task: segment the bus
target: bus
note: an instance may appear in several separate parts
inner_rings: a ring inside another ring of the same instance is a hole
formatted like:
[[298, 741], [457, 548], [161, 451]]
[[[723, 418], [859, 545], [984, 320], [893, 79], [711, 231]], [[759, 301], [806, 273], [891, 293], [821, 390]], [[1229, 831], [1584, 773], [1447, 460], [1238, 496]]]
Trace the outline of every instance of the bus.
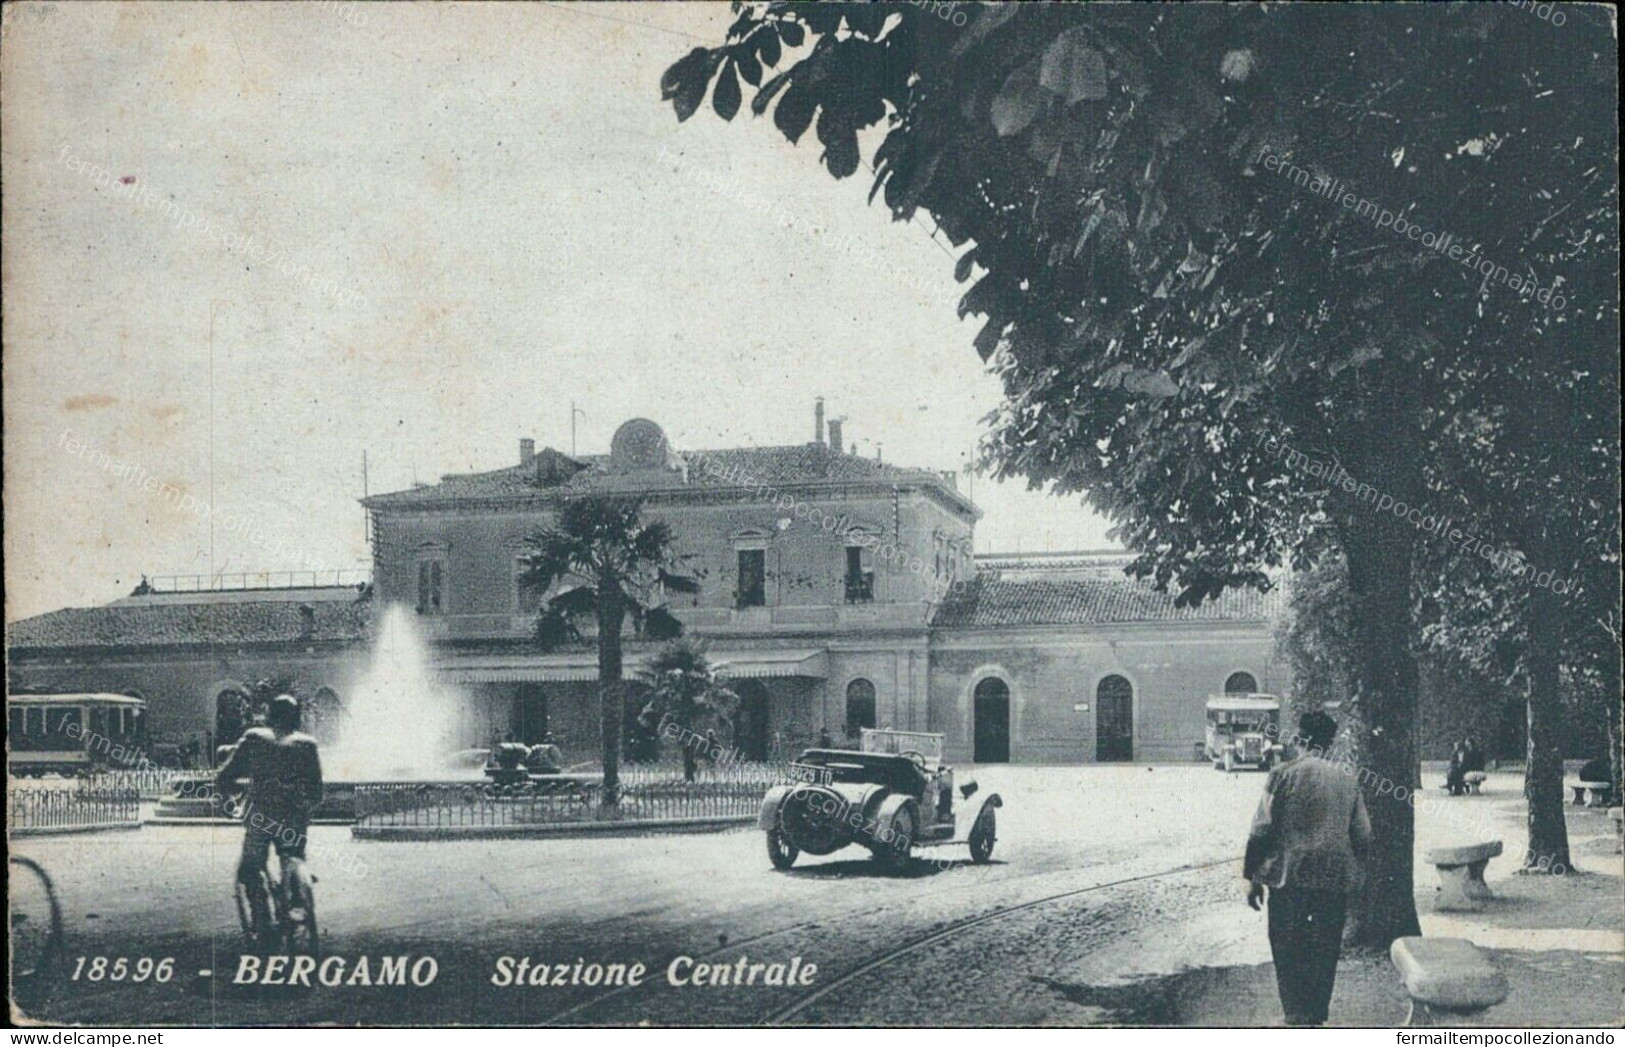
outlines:
[[12, 776], [42, 776], [49, 773], [79, 775], [112, 765], [127, 764], [141, 752], [145, 737], [146, 702], [139, 698], [107, 693], [67, 693], [59, 694], [7, 695], [8, 740], [7, 769]]
[[1281, 702], [1277, 696], [1263, 693], [1228, 693], [1210, 696], [1206, 704], [1207, 718], [1205, 752], [1215, 769], [1231, 771], [1244, 767], [1256, 767], [1268, 772], [1284, 756], [1279, 727]]

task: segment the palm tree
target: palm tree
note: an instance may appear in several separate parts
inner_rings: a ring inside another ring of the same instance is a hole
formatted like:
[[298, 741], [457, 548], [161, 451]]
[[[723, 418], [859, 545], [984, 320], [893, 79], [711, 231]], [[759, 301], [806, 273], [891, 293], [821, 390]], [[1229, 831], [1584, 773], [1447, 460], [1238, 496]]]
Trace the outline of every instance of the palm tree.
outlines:
[[669, 640], [681, 634], [681, 623], [663, 606], [667, 592], [697, 593], [698, 582], [670, 570], [682, 559], [673, 549], [673, 536], [667, 523], [643, 520], [641, 498], [583, 497], [565, 501], [555, 524], [527, 538], [521, 585], [546, 594], [538, 613], [536, 639], [545, 651], [585, 639], [577, 623], [586, 616], [595, 619], [599, 674], [604, 803], [612, 809], [617, 803], [623, 718], [622, 637], [628, 617], [637, 637]]
[[717, 668], [709, 660], [705, 643], [695, 640], [677, 638], [660, 650], [639, 674], [652, 692], [651, 700], [642, 712], [644, 723], [673, 724], [679, 728], [685, 782], [695, 781], [697, 761], [694, 754], [702, 726], [708, 721], [730, 722], [739, 697], [723, 683]]

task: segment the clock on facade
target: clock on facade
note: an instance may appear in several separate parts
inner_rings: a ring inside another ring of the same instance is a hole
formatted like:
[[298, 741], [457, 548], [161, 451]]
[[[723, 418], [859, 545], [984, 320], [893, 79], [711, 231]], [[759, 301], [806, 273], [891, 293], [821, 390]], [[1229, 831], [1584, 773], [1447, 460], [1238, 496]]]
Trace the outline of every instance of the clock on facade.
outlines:
[[640, 418], [627, 421], [616, 430], [611, 442], [611, 460], [621, 468], [660, 468], [666, 465], [668, 444], [663, 432], [657, 424], [649, 420]]

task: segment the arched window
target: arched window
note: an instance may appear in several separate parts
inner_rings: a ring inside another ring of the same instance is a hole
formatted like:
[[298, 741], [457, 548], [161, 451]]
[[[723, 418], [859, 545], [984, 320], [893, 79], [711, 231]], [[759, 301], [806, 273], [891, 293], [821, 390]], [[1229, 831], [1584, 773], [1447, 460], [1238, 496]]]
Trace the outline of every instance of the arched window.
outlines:
[[1259, 690], [1256, 679], [1252, 674], [1244, 671], [1238, 671], [1230, 675], [1225, 682], [1224, 688], [1225, 694], [1245, 694], [1258, 693]]
[[860, 678], [851, 681], [846, 687], [845, 712], [845, 734], [849, 737], [856, 737], [862, 728], [874, 728], [877, 724], [876, 688], [869, 680]]

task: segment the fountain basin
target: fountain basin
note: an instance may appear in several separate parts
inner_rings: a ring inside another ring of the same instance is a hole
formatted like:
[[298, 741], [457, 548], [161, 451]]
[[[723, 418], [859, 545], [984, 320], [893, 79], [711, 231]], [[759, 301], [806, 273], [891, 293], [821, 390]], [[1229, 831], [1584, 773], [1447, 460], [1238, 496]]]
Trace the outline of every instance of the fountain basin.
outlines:
[[[406, 781], [392, 779], [371, 781], [325, 781], [323, 799], [313, 813], [312, 824], [353, 824], [358, 817], [357, 796], [362, 787], [375, 787], [377, 791], [398, 794], [429, 792], [477, 790], [481, 796], [498, 801], [520, 792], [562, 792], [596, 786], [603, 780], [600, 772], [550, 775], [526, 775], [521, 782], [500, 783], [487, 776], [451, 780], [445, 779]], [[180, 821], [233, 822], [242, 820], [234, 805], [229, 811], [216, 795], [211, 776], [200, 776], [172, 780], [169, 793], [159, 800], [151, 821], [162, 823]]]

